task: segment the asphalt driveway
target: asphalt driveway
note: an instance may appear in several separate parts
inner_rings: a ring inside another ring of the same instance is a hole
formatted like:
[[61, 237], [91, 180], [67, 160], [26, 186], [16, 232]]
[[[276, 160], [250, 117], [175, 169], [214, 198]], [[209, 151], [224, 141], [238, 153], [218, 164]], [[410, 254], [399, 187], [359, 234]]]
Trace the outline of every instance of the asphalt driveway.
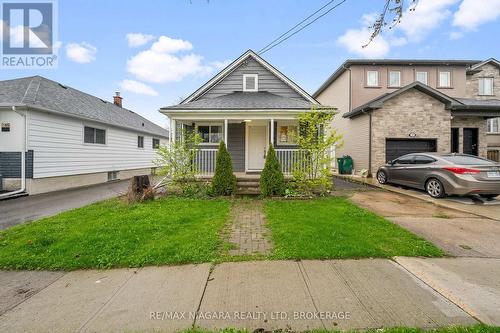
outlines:
[[[398, 193], [378, 190], [358, 192], [351, 196], [351, 200], [358, 205], [385, 217], [395, 223], [419, 235], [440, 247], [449, 255], [454, 256], [469, 257], [500, 258], [500, 221], [487, 218], [463, 211], [448, 208]], [[463, 205], [467, 208], [471, 205]]]
[[101, 184], [85, 187], [41, 194], [0, 201], [0, 230], [5, 229], [14, 225], [54, 215], [63, 211], [77, 208], [99, 201], [118, 196], [126, 192], [128, 184], [127, 180]]

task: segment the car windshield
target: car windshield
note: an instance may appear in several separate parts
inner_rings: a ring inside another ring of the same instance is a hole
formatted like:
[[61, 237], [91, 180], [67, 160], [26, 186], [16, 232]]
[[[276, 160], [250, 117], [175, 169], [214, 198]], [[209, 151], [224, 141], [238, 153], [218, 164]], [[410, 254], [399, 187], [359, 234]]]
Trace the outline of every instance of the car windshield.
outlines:
[[440, 157], [454, 164], [461, 165], [493, 165], [496, 164], [492, 161], [477, 157], [472, 156], [458, 155], [445, 155]]

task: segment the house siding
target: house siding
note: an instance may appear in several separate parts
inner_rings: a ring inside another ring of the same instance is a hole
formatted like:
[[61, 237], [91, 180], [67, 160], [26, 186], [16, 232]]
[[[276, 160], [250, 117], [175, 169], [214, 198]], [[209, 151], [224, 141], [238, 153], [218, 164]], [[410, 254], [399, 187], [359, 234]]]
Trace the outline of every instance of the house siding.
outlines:
[[228, 124], [228, 140], [227, 147], [228, 145], [228, 150], [231, 156], [233, 167], [233, 171], [238, 172], [245, 172], [245, 123], [234, 123], [232, 124]]
[[[147, 168], [154, 167], [153, 161], [156, 157], [156, 153], [152, 146], [152, 136], [140, 133], [117, 128], [107, 125], [83, 121], [78, 119], [39, 112], [30, 112], [28, 127], [28, 148], [34, 151], [34, 162], [33, 178], [40, 178], [72, 175]], [[83, 143], [83, 132], [84, 126], [91, 126], [106, 129], [106, 145], [87, 144]], [[144, 148], [137, 148], [137, 135], [144, 136]], [[160, 145], [166, 144], [165, 138], [160, 138]]]
[[213, 98], [243, 90], [243, 74], [258, 74], [258, 87], [259, 91], [266, 91], [281, 96], [291, 98], [304, 99], [301, 95], [272, 73], [255, 60], [253, 59], [249, 59], [236, 68], [235, 70], [218, 82], [209, 90], [197, 99]]
[[369, 169], [369, 133], [370, 129], [369, 122], [369, 116], [365, 115], [351, 119], [342, 117], [343, 114], [350, 111], [349, 106], [349, 79], [350, 71], [345, 71], [316, 98], [320, 103], [337, 108], [337, 113], [334, 118], [332, 124], [332, 128], [336, 129], [338, 133], [342, 135], [343, 140], [343, 144], [336, 149], [336, 156], [350, 155], [353, 159], [355, 170]]

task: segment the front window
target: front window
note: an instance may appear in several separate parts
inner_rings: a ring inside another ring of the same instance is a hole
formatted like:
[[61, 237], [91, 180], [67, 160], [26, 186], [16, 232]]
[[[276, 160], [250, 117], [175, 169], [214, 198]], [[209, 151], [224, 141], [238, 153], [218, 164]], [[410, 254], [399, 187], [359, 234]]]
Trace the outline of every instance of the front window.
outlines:
[[277, 138], [278, 144], [283, 145], [291, 145], [296, 144], [297, 132], [297, 126], [295, 125], [279, 125], [278, 128]]
[[367, 71], [367, 86], [374, 87], [378, 86], [378, 71]]
[[490, 133], [500, 133], [500, 118], [492, 118], [487, 120], [487, 132]]
[[84, 143], [97, 144], [105, 144], [106, 142], [106, 134], [105, 130], [91, 127], [85, 125], [84, 130]]
[[201, 142], [207, 144], [213, 143], [214, 144], [219, 143], [222, 139], [222, 125], [199, 125], [197, 131], [201, 138]]
[[420, 82], [427, 85], [428, 84], [427, 73], [428, 72], [421, 72], [417, 71], [416, 74], [416, 81]]
[[389, 86], [392, 87], [400, 87], [401, 83], [401, 73], [398, 71], [390, 71], [389, 74]]
[[493, 78], [479, 78], [478, 82], [479, 86], [479, 95], [494, 95], [493, 92]]
[[451, 87], [451, 72], [447, 71], [440, 71], [439, 74], [439, 87]]

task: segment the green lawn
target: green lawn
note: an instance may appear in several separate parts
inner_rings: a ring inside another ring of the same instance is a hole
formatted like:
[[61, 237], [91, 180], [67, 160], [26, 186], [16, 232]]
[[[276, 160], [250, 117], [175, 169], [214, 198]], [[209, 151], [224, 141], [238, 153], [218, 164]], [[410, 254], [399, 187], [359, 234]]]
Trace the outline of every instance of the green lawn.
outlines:
[[141, 204], [128, 205], [117, 199], [109, 200], [63, 213], [28, 224], [17, 226], [0, 232], [0, 267], [20, 269], [58, 269], [69, 270], [81, 268], [136, 267], [146, 265], [175, 264], [208, 262], [216, 259], [222, 244], [219, 234], [227, 220], [230, 204], [227, 200], [197, 200], [169, 198], [165, 198]]
[[324, 198], [312, 200], [271, 200], [266, 202], [265, 209], [274, 244], [274, 252], [272, 257], [276, 259], [317, 259], [406, 256], [442, 256], [443, 252], [430, 243], [384, 219], [351, 203], [346, 198]]

